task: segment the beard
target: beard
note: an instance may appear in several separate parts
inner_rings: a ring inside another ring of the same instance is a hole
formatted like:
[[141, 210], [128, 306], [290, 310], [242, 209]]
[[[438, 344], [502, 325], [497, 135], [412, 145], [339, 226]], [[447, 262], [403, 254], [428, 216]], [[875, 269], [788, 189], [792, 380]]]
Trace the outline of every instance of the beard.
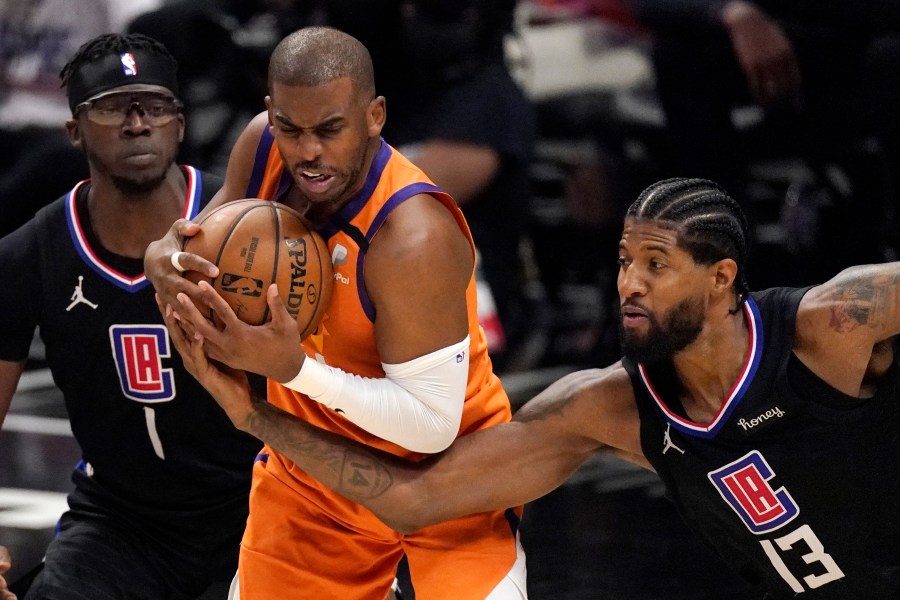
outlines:
[[623, 354], [630, 360], [647, 365], [670, 360], [680, 351], [696, 340], [703, 328], [705, 315], [701, 298], [687, 298], [674, 306], [663, 318], [662, 323], [652, 314], [648, 314], [649, 327], [646, 334], [641, 335], [624, 327], [621, 317], [621, 306], [619, 322], [620, 337]]
[[[297, 190], [303, 202], [310, 207], [310, 212], [307, 216], [312, 217], [320, 210], [316, 205], [336, 206], [341, 207], [352, 199], [358, 187], [362, 185], [360, 177], [367, 159], [368, 147], [368, 138], [363, 138], [360, 142], [356, 153], [347, 169], [338, 169], [324, 164], [319, 161], [294, 163], [294, 172], [305, 170], [330, 173], [335, 177], [342, 180], [342, 185], [333, 192], [330, 198], [326, 200], [316, 200], [307, 196], [298, 185]], [[286, 165], [290, 164], [285, 159], [284, 153], [282, 157]]]

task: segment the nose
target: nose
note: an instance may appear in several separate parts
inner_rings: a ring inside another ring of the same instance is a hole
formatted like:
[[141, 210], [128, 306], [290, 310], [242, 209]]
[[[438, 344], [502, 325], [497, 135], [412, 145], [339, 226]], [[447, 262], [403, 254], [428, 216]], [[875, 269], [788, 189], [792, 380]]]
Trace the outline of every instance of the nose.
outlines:
[[146, 113], [143, 108], [138, 102], [134, 102], [127, 111], [122, 125], [126, 130], [133, 131], [139, 131], [148, 130], [150, 127], [145, 118]]
[[302, 133], [298, 136], [297, 147], [300, 161], [305, 162], [314, 162], [321, 156], [322, 147], [318, 136], [308, 133]]
[[646, 295], [647, 291], [646, 279], [635, 265], [624, 265], [620, 267], [617, 279], [617, 286], [619, 295], [621, 299], [642, 296]]

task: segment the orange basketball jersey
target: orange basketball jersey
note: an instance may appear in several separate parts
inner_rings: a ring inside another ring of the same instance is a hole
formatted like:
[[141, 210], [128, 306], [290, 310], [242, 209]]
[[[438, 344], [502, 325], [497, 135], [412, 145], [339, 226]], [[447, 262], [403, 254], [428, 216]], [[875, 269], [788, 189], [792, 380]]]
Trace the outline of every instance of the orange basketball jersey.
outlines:
[[[366, 377], [381, 378], [385, 376], [375, 345], [374, 324], [377, 315], [365, 289], [363, 274], [368, 244], [393, 209], [412, 196], [423, 193], [432, 195], [452, 212], [460, 228], [468, 238], [474, 254], [474, 243], [462, 213], [449, 195], [439, 189], [419, 168], [382, 140], [363, 187], [329, 224], [318, 230], [327, 241], [332, 257], [334, 280], [332, 299], [316, 332], [302, 343], [308, 356], [344, 371]], [[478, 322], [476, 306], [476, 285], [473, 271], [466, 293], [470, 342], [470, 368], [465, 401], [459, 436], [511, 419], [511, 413], [508, 398], [492, 368], [484, 332]], [[269, 402], [313, 424], [405, 458], [419, 460], [424, 456], [377, 437], [356, 426], [341, 415], [299, 393], [274, 382], [269, 382]], [[292, 184], [291, 174], [287, 172], [268, 127], [262, 135], [246, 196], [278, 201]]]

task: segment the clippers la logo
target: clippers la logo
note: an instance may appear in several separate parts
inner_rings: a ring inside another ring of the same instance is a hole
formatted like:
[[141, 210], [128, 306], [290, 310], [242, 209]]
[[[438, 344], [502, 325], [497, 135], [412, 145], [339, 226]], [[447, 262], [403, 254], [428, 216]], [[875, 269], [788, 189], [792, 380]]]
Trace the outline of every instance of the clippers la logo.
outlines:
[[788, 492], [783, 488], [773, 489], [769, 482], [775, 475], [773, 471], [761, 454], [754, 450], [736, 461], [708, 474], [709, 479], [716, 487], [722, 497], [739, 516], [752, 533], [761, 534], [780, 528], [799, 515], [799, 508]]
[[123, 72], [125, 76], [136, 76], [138, 73], [136, 63], [134, 56], [130, 53], [125, 53], [120, 55], [120, 59], [123, 67]]
[[175, 395], [173, 370], [162, 368], [162, 359], [170, 356], [169, 341], [165, 327], [161, 325], [115, 325], [110, 327], [110, 342], [123, 393], [127, 398], [144, 403], [158, 403], [172, 400]]

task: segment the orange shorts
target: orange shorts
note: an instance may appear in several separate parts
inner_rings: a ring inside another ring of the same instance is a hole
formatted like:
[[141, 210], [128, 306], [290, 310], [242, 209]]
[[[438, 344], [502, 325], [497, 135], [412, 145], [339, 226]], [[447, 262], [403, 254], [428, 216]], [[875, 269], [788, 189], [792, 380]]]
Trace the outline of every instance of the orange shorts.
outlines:
[[517, 558], [517, 530], [522, 508], [473, 515], [432, 526], [405, 536], [387, 527], [368, 510], [333, 493], [291, 464], [285, 465], [274, 452], [266, 462], [259, 461], [255, 464], [250, 501], [250, 514], [241, 547], [239, 571], [241, 600], [263, 600], [305, 598], [339, 598], [343, 600], [382, 600], [387, 596], [400, 558], [406, 553], [416, 597], [429, 600], [483, 600], [511, 569]]

